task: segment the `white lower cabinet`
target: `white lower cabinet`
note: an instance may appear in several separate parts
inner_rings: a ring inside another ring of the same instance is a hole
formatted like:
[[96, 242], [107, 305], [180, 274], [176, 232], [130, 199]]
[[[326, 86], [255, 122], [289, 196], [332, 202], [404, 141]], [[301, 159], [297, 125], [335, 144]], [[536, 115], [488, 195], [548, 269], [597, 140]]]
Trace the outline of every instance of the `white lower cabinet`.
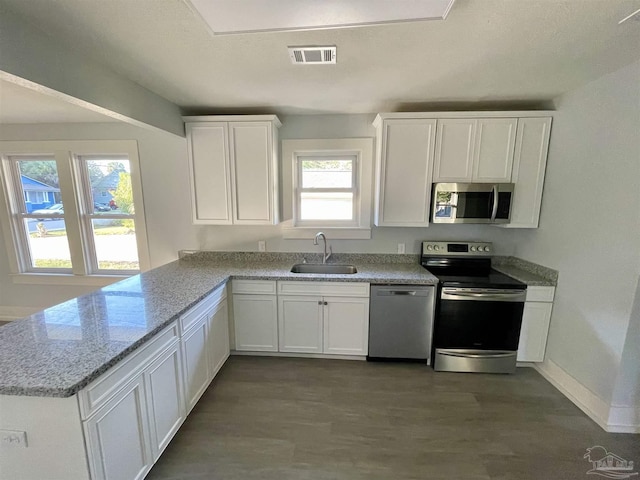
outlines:
[[89, 453], [91, 476], [92, 480], [105, 480], [142, 479], [148, 472], [153, 464], [151, 445], [143, 379], [143, 375], [139, 374], [132, 379], [85, 423], [85, 429]]
[[253, 351], [278, 352], [278, 328], [277, 301], [274, 281], [250, 281], [234, 280], [232, 284], [233, 298], [233, 310], [235, 337], [235, 349], [239, 351]]
[[324, 333], [323, 352], [329, 354], [358, 355], [368, 355], [369, 298], [331, 297], [324, 297]]
[[315, 296], [278, 296], [279, 352], [322, 353], [323, 349], [323, 309], [322, 300]]
[[228, 310], [226, 300], [210, 318], [209, 331], [210, 369], [212, 378], [218, 373], [228, 358], [230, 353], [229, 325]]
[[527, 290], [527, 296], [524, 309], [518, 351], [517, 356], [517, 360], [523, 362], [540, 362], [544, 361], [547, 340], [551, 317], [555, 287], [546, 287], [530, 286]]
[[278, 307], [279, 351], [283, 352], [365, 356], [368, 352], [369, 290], [369, 284], [361, 283], [331, 282], [284, 282], [278, 282]]
[[154, 461], [158, 458], [180, 427], [186, 416], [185, 401], [183, 390], [181, 369], [182, 368], [180, 343], [176, 342], [172, 347], [167, 350], [145, 370], [144, 377], [149, 411], [151, 443]]
[[190, 412], [206, 389], [209, 383], [209, 359], [207, 345], [207, 336], [208, 318], [204, 316], [192, 326], [188, 332], [183, 335], [182, 341], [184, 364], [184, 375], [187, 411]]

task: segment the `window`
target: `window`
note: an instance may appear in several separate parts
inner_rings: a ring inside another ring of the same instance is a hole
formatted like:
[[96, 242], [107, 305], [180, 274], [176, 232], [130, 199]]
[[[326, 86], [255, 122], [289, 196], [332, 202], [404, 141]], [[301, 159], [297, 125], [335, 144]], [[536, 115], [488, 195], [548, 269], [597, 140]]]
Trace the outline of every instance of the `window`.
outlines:
[[358, 212], [356, 208], [356, 201], [358, 197], [358, 191], [356, 179], [357, 155], [320, 155], [310, 156], [300, 155], [296, 157], [297, 169], [297, 184], [295, 204], [295, 224], [302, 226], [306, 224], [315, 225], [358, 226]]
[[[282, 140], [283, 160], [284, 198], [283, 213], [286, 218], [292, 218], [284, 224], [283, 232], [284, 238], [312, 238], [320, 228], [333, 238], [370, 238], [373, 149], [373, 138], [346, 138], [344, 139], [326, 139]], [[287, 165], [291, 165], [291, 171], [287, 170]], [[291, 203], [287, 204], [287, 197], [291, 199]], [[286, 189], [290, 185], [291, 190]]]
[[2, 157], [2, 184], [7, 215], [6, 221], [10, 226], [6, 235], [13, 272], [21, 274], [53, 274], [81, 276], [94, 275], [131, 275], [149, 267], [138, 165], [137, 146], [133, 141], [72, 142], [55, 141], [51, 142], [0, 142], [0, 153]]

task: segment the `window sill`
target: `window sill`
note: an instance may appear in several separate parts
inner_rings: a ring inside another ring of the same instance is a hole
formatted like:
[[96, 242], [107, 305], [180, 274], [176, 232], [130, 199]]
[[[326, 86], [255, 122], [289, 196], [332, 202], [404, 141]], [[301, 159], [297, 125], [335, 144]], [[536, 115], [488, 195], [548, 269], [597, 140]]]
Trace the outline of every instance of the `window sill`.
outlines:
[[22, 273], [18, 274], [10, 274], [10, 278], [14, 284], [34, 285], [56, 285], [79, 286], [102, 287], [109, 285], [129, 277], [131, 275], [89, 275], [83, 276], [79, 275], [67, 274], [35, 273]]
[[324, 232], [327, 236], [328, 240], [343, 239], [371, 239], [371, 228], [365, 227], [358, 228], [358, 227], [341, 228], [335, 227], [295, 227], [290, 224], [282, 226], [282, 235], [284, 239], [314, 239], [315, 235], [320, 231]]

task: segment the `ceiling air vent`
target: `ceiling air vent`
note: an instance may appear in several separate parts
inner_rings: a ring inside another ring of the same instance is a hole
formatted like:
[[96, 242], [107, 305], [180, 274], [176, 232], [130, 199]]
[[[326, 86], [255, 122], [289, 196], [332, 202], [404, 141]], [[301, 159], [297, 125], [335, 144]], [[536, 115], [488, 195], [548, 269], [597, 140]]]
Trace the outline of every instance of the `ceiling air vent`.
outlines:
[[336, 54], [337, 50], [336, 46], [307, 46], [303, 47], [288, 47], [290, 57], [293, 64], [336, 64]]

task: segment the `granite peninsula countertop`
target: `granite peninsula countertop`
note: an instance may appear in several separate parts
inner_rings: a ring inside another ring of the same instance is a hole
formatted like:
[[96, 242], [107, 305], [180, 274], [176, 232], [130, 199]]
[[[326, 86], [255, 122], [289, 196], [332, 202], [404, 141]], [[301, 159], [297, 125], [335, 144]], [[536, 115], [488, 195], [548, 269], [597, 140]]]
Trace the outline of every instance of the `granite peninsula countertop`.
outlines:
[[359, 272], [352, 275], [295, 274], [289, 271], [293, 264], [303, 262], [318, 263], [318, 254], [290, 254], [199, 252], [52, 307], [0, 328], [0, 394], [51, 397], [67, 397], [73, 395], [139, 347], [218, 287], [232, 278], [248, 279], [384, 283], [401, 284], [436, 284], [438, 279], [420, 266], [417, 255], [382, 255], [334, 254], [331, 263], [354, 263]]

